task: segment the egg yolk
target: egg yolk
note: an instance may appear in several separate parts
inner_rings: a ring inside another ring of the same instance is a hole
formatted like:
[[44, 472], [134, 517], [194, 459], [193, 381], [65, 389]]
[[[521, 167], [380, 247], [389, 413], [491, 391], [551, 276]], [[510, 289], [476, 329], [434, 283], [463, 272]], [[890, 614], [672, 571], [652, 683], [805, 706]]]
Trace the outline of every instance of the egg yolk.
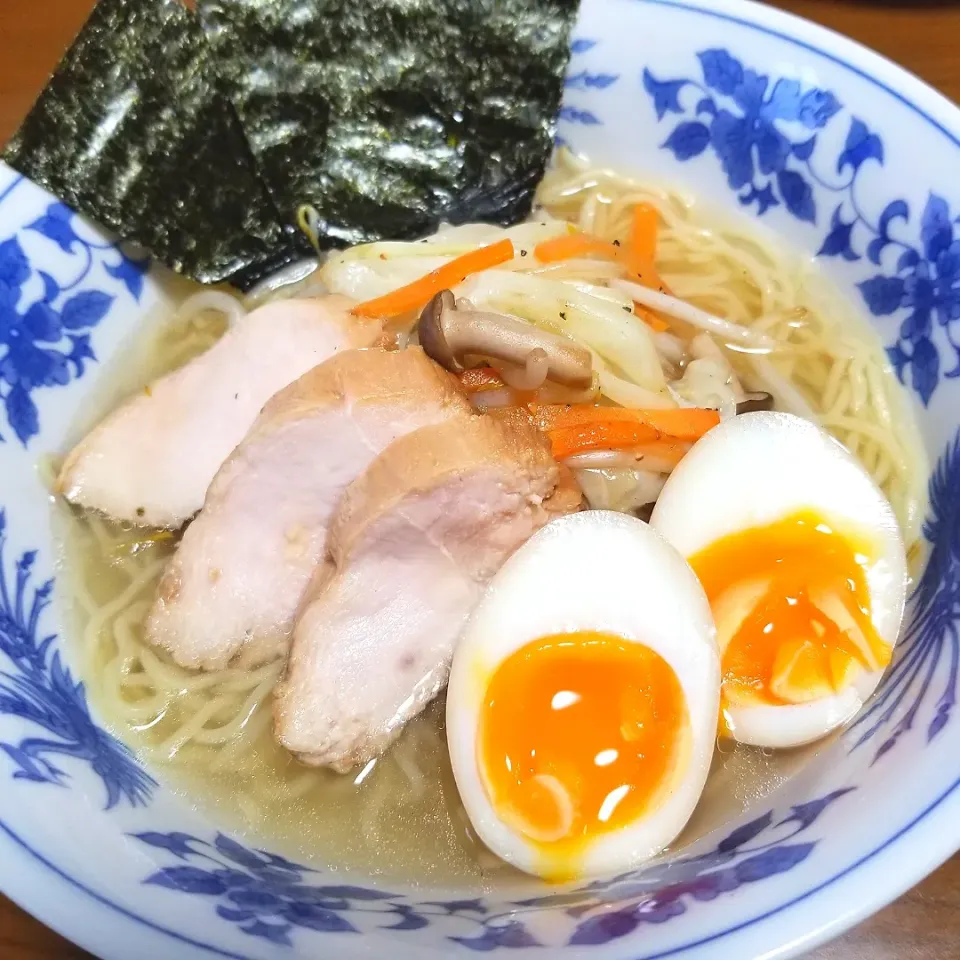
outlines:
[[592, 839], [615, 830], [651, 811], [685, 767], [689, 748], [689, 720], [685, 696], [673, 668], [650, 647], [607, 633], [581, 632], [543, 637], [515, 651], [497, 667], [486, 689], [479, 728], [478, 761], [486, 792], [498, 816], [539, 848], [544, 857], [540, 873], [555, 880], [576, 877], [578, 858]]
[[796, 704], [831, 696], [849, 686], [861, 671], [881, 671], [891, 660], [891, 648], [878, 635], [872, 621], [866, 574], [873, 552], [867, 540], [839, 533], [827, 520], [810, 511], [801, 511], [776, 522], [730, 534], [689, 559], [704, 588], [713, 610], [722, 657], [723, 705]]

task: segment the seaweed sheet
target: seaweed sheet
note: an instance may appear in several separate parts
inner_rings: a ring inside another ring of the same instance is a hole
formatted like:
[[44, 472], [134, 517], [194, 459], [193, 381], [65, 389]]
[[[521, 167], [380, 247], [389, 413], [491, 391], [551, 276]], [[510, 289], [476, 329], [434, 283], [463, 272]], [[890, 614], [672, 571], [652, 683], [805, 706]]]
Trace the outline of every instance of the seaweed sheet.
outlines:
[[220, 91], [204, 35], [194, 15], [177, 0], [101, 0], [4, 154], [4, 160], [78, 210], [128, 240], [137, 242], [170, 267], [206, 283], [231, 278], [242, 286], [294, 256], [291, 242], [259, 173], [234, 109]]
[[298, 207], [309, 202], [320, 212], [320, 236], [326, 246], [422, 235], [443, 220], [512, 223], [526, 216], [549, 155], [578, 0], [197, 0], [201, 20], [178, 0], [102, 0], [4, 154], [4, 159], [81, 213], [148, 249], [161, 262], [202, 282], [229, 280], [242, 288], [310, 248], [296, 227]]
[[440, 221], [483, 220], [508, 224], [527, 216], [551, 149], [578, 0], [197, 0], [196, 6], [265, 181], [284, 219], [293, 219], [300, 204], [311, 203], [320, 213], [320, 233], [331, 246], [389, 238], [412, 238], [434, 229]]

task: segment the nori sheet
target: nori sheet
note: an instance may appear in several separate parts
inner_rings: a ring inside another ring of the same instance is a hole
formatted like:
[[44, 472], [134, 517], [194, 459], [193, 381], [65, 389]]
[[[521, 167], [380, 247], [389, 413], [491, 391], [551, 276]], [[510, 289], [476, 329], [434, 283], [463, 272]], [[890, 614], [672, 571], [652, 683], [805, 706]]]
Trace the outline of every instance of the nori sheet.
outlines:
[[178, 0], [101, 0], [2, 158], [81, 213], [148, 250], [165, 265], [203, 282], [230, 281], [243, 288], [311, 248], [296, 226], [298, 207], [309, 202], [319, 211], [321, 239], [326, 246], [423, 235], [444, 220], [513, 223], [527, 215], [550, 152], [578, 0], [196, 0], [201, 20]]
[[550, 153], [578, 0], [197, 0], [197, 8], [265, 181], [284, 219], [293, 220], [301, 203], [315, 206], [327, 245], [338, 246], [387, 238], [404, 239], [423, 235], [444, 220], [456, 223], [479, 220], [509, 224], [526, 217]]
[[176, 0], [101, 0], [3, 156], [9, 164], [59, 197], [75, 210], [145, 248], [167, 266], [206, 283], [231, 278], [243, 287], [295, 256], [292, 243], [260, 176], [234, 109], [221, 92], [206, 40], [195, 15]]

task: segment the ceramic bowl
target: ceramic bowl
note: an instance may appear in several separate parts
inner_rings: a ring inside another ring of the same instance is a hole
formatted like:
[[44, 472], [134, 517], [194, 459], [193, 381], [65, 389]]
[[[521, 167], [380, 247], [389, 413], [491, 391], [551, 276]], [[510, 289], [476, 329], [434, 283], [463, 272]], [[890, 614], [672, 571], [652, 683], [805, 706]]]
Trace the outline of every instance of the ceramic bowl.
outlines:
[[164, 787], [161, 772], [145, 769], [91, 714], [60, 622], [49, 495], [37, 470], [38, 457], [61, 448], [70, 422], [124, 340], [163, 296], [154, 272], [9, 168], [0, 173], [0, 887], [29, 911], [97, 955], [112, 960], [334, 957], [419, 958], [487, 953], [607, 960], [787, 957], [802, 952], [876, 910], [933, 869], [960, 845], [960, 709], [956, 704], [960, 643], [960, 225], [960, 111], [917, 79], [852, 42], [780, 12], [736, 0], [584, 0], [574, 39], [558, 136], [578, 153], [678, 185], [742, 217], [818, 261], [845, 296], [874, 325], [914, 403], [933, 469], [925, 531], [929, 555], [892, 668], [865, 712], [817, 760], [744, 815], [656, 865], [591, 885], [576, 895], [510, 902], [457, 890], [382, 889], [368, 878], [311, 869], [229, 837]]

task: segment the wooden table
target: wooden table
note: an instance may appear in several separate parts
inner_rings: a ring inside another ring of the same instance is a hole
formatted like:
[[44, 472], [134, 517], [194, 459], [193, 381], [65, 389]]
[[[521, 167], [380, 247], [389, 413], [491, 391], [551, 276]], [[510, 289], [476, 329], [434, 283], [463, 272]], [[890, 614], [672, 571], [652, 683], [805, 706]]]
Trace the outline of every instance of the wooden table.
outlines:
[[[899, 62], [955, 100], [960, 100], [960, 55], [956, 53], [960, 30], [960, 4], [941, 0], [906, 0], [902, 3], [837, 0], [779, 0], [774, 4], [822, 23], [855, 38]], [[898, 901], [844, 937], [812, 953], [809, 960], [956, 960], [960, 955], [960, 855]], [[56, 61], [82, 23], [93, 0], [0, 0], [0, 144], [4, 143], [30, 105]], [[0, 959], [9, 960], [91, 960], [87, 956], [0, 896]]]

